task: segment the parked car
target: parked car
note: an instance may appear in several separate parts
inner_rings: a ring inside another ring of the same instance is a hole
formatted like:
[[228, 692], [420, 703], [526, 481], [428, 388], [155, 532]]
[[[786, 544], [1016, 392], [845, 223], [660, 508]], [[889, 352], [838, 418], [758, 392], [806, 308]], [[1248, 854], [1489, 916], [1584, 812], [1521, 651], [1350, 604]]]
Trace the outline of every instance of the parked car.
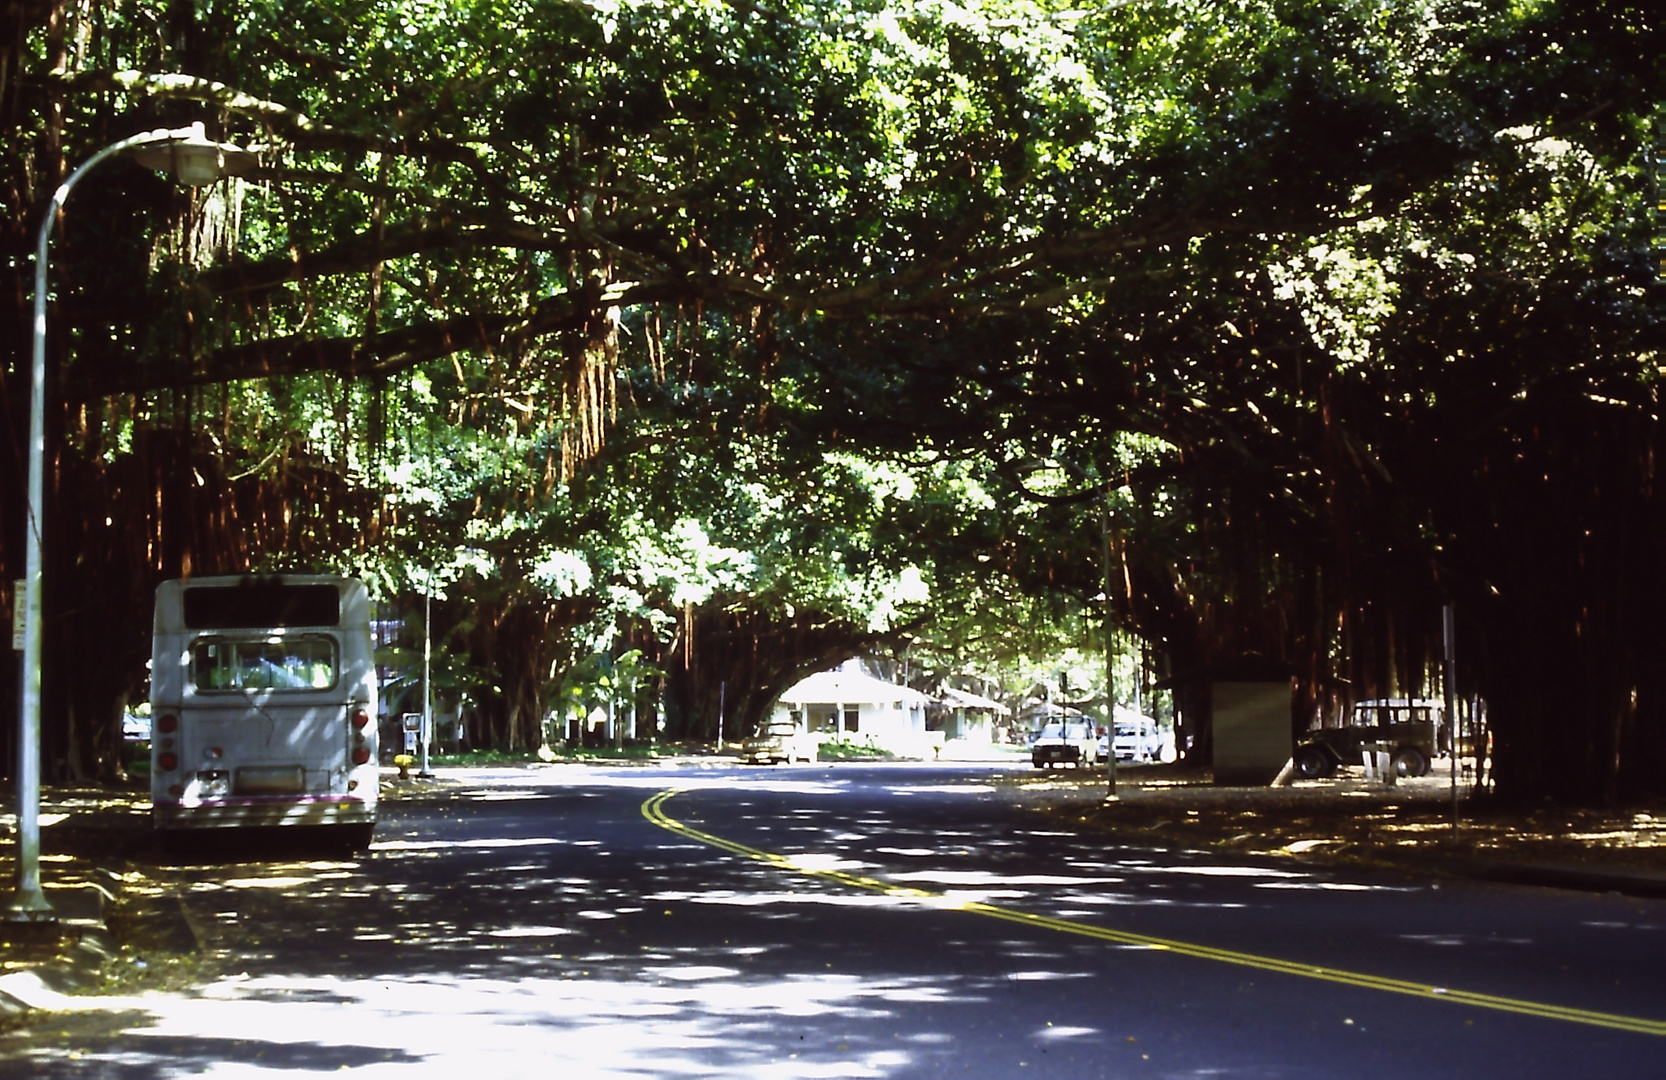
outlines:
[[1037, 768], [1049, 768], [1056, 764], [1069, 764], [1079, 767], [1090, 767], [1096, 764], [1099, 758], [1097, 737], [1093, 723], [1086, 718], [1073, 717], [1049, 720], [1043, 726], [1031, 746], [1032, 765]]
[[818, 759], [819, 742], [811, 733], [801, 730], [790, 720], [766, 720], [760, 726], [756, 734], [742, 743], [742, 760], [749, 764], [786, 763], [802, 760], [814, 764]]
[[1114, 750], [1118, 761], [1134, 761], [1149, 762], [1158, 760], [1164, 756], [1164, 739], [1155, 722], [1144, 717], [1126, 719], [1119, 717], [1115, 723]]
[[147, 713], [143, 715], [132, 712], [125, 712], [122, 718], [122, 735], [124, 740], [137, 742], [142, 741], [148, 742], [152, 735], [151, 718]]
[[1296, 775], [1305, 779], [1330, 776], [1340, 764], [1360, 764], [1366, 744], [1385, 746], [1398, 776], [1421, 776], [1429, 773], [1440, 746], [1443, 704], [1435, 699], [1370, 699], [1355, 704], [1346, 727], [1313, 729], [1300, 737], [1291, 761]]

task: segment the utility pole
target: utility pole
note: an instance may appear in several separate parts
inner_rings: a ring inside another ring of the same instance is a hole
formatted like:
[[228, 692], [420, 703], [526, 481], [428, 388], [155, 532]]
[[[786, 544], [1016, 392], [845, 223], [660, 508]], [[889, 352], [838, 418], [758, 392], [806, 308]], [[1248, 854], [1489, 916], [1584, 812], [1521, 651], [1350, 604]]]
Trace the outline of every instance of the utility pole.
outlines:
[[423, 670], [423, 708], [420, 734], [421, 762], [418, 777], [426, 779], [433, 776], [429, 767], [429, 748], [433, 731], [433, 720], [431, 682], [431, 595], [425, 591]]
[[1111, 594], [1110, 529], [1110, 513], [1109, 504], [1110, 488], [1108, 484], [1101, 501], [1103, 590], [1103, 609], [1105, 661], [1105, 691], [1108, 740], [1107, 769], [1107, 800], [1117, 799], [1117, 763], [1115, 742], [1113, 629], [1113, 614]]

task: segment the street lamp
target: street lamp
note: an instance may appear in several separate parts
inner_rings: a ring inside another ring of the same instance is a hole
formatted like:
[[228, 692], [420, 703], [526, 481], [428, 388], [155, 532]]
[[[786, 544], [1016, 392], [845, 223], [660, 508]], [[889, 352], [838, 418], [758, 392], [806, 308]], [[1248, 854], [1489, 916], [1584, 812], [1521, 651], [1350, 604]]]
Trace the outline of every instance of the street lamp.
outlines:
[[201, 122], [179, 129], [161, 129], [128, 137], [98, 151], [69, 175], [54, 193], [39, 230], [36, 256], [32, 332], [31, 401], [27, 488], [26, 561], [22, 602], [25, 610], [17, 764], [17, 884], [4, 916], [10, 921], [45, 922], [55, 918], [40, 885], [39, 856], [40, 701], [42, 640], [41, 538], [44, 513], [44, 478], [45, 351], [47, 320], [47, 274], [52, 228], [74, 185], [89, 171], [108, 158], [130, 150], [141, 165], [171, 172], [182, 182], [196, 187], [249, 168], [255, 155], [239, 147], [210, 141]]

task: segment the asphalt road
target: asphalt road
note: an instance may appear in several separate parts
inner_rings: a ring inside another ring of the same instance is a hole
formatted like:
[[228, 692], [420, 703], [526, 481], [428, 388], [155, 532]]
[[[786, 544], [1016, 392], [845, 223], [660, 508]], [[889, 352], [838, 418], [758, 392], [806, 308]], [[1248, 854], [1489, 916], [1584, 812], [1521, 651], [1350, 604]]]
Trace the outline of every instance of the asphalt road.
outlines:
[[241, 848], [199, 865], [150, 869], [178, 889], [218, 974], [189, 989], [86, 1001], [0, 1038], [0, 1077], [290, 1076], [310, 1072], [461, 1078], [736, 1077], [1653, 1077], [1666, 1076], [1666, 902], [1462, 882], [1411, 879], [1185, 851], [1077, 829], [1038, 811], [988, 766], [829, 766], [788, 768], [555, 768], [469, 773], [460, 788], [386, 803], [373, 853], [352, 862]]

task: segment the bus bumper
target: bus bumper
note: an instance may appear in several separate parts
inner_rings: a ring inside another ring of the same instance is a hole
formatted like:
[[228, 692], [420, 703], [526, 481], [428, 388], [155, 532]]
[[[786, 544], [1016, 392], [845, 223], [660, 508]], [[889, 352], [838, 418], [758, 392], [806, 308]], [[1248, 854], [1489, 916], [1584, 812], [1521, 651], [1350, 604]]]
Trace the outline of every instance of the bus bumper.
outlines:
[[285, 826], [374, 825], [376, 820], [376, 805], [361, 798], [345, 796], [320, 796], [300, 799], [231, 798], [190, 802], [158, 802], [153, 805], [153, 826], [159, 830], [177, 830], [211, 828]]

